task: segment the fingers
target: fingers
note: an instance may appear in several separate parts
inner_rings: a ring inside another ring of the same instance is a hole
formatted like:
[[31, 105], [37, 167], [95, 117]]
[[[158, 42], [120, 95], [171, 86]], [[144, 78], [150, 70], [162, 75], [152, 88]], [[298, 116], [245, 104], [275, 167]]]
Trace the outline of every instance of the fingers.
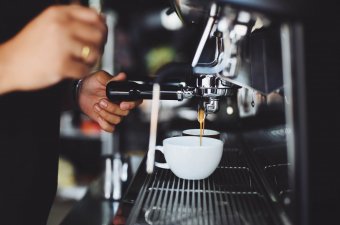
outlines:
[[98, 125], [99, 124], [102, 129], [108, 132], [113, 132], [115, 128], [115, 125], [109, 123], [99, 116], [97, 118]]
[[115, 125], [119, 124], [122, 120], [121, 116], [125, 116], [128, 115], [129, 111], [125, 111], [121, 110], [118, 106], [109, 102], [105, 100], [101, 100], [99, 103], [94, 105], [94, 110], [98, 115], [98, 120], [97, 120], [102, 129], [109, 132], [113, 132], [115, 127]]
[[95, 65], [103, 52], [103, 47], [105, 43], [107, 34], [107, 27], [102, 16], [98, 14], [95, 10], [79, 5], [69, 5], [67, 6], [53, 6], [48, 9], [46, 15], [55, 25], [54, 37], [60, 40], [58, 46], [67, 58], [76, 59], [72, 61], [81, 61], [91, 67]]
[[81, 21], [92, 23], [98, 23], [98, 21], [104, 22], [104, 17], [99, 14], [95, 9], [90, 8], [75, 4], [71, 4], [73, 5], [63, 6], [58, 6], [61, 7], [65, 7], [69, 14], [76, 19], [83, 20]]
[[[129, 112], [128, 110], [123, 110], [117, 105], [106, 100], [107, 99], [104, 99], [100, 100], [99, 104], [95, 104], [94, 108], [97, 113], [105, 118], [108, 118], [111, 122], [109, 114], [113, 114], [119, 116], [126, 116], [130, 113]], [[119, 120], [118, 124], [120, 122]], [[114, 121], [113, 119], [112, 121]]]
[[121, 102], [120, 105], [120, 109], [125, 110], [130, 110], [137, 107], [138, 106], [142, 103], [142, 100], [137, 100], [139, 101], [125, 102]]
[[97, 112], [100, 117], [106, 121], [111, 124], [117, 125], [118, 124], [122, 121], [122, 118], [120, 116], [113, 114], [110, 113], [106, 111], [101, 109], [98, 105], [95, 105], [94, 107], [96, 112]]
[[90, 24], [83, 23], [79, 21], [74, 20], [74, 21], [69, 22], [69, 27], [72, 37], [76, 40], [85, 44], [91, 45], [99, 49], [102, 49], [102, 44], [103, 46], [107, 34], [105, 28], [100, 28], [99, 24], [98, 26], [94, 26]]
[[91, 66], [95, 64], [100, 57], [103, 51], [103, 46], [105, 42], [106, 36], [107, 34], [105, 29], [98, 26], [93, 26], [90, 24], [83, 23], [78, 21], [74, 21], [70, 23], [69, 27], [71, 39], [71, 43], [73, 47], [73, 55], [77, 58], [84, 61], [86, 63]]
[[102, 99], [100, 102], [94, 105], [94, 111], [97, 113], [98, 117], [98, 122], [102, 129], [109, 132], [113, 132], [115, 125], [119, 124], [122, 120], [122, 116], [127, 116], [129, 112], [128, 110], [123, 110], [117, 105], [107, 101], [108, 100]]
[[101, 55], [101, 50], [93, 45], [89, 44], [81, 44], [80, 42], [76, 42], [72, 45], [74, 46], [73, 51], [73, 58], [77, 59], [77, 60], [81, 61], [91, 67], [95, 65], [100, 57]]
[[97, 45], [97, 47], [102, 47], [102, 45], [98, 45], [99, 43], [102, 44], [105, 42], [107, 34], [107, 28], [106, 24], [102, 21], [98, 21], [95, 23], [90, 23], [79, 20], [69, 19], [68, 24], [69, 28], [72, 33], [73, 36], [79, 40], [82, 41], [89, 43], [93, 45]]

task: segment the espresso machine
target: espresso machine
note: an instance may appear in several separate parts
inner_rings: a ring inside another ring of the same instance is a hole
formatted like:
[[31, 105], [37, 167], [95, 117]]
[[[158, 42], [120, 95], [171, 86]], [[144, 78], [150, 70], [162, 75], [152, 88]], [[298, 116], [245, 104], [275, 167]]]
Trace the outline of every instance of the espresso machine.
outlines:
[[[120, 203], [120, 209], [112, 220], [114, 225], [117, 218], [125, 218], [125, 224], [286, 224], [298, 225], [317, 224], [321, 221], [327, 221], [321, 210], [314, 214], [316, 200], [310, 196], [314, 191], [323, 189], [311, 185], [317, 183], [310, 173], [310, 163], [312, 152], [310, 131], [307, 130], [307, 124], [313, 116], [307, 112], [308, 93], [309, 89], [307, 75], [314, 76], [305, 62], [311, 62], [305, 48], [309, 43], [306, 38], [310, 28], [303, 22], [310, 16], [303, 9], [303, 1], [268, 1], [260, 0], [244, 1], [222, 0], [175, 0], [170, 2], [170, 13], [175, 12], [185, 25], [204, 24], [204, 28], [191, 63], [171, 63], [161, 68], [155, 75], [155, 79], [151, 83], [131, 81], [123, 82], [110, 82], [107, 86], [107, 97], [113, 101], [148, 99], [152, 100], [149, 148], [141, 165]], [[203, 109], [207, 117], [214, 114], [219, 115], [215, 121], [224, 141], [224, 153], [219, 166], [209, 178], [202, 180], [185, 180], [178, 178], [170, 171], [154, 166], [159, 100], [174, 100], [181, 101], [185, 99], [196, 99], [198, 109]], [[228, 122], [227, 117], [236, 113], [236, 121]], [[326, 197], [318, 203], [325, 205]]]

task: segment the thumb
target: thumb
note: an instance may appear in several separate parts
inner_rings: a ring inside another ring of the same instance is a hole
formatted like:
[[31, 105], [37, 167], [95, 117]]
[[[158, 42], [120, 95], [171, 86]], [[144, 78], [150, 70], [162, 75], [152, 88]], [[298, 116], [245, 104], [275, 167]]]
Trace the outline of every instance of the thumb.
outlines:
[[115, 76], [114, 76], [108, 81], [121, 81], [125, 80], [127, 75], [123, 72], [121, 72]]

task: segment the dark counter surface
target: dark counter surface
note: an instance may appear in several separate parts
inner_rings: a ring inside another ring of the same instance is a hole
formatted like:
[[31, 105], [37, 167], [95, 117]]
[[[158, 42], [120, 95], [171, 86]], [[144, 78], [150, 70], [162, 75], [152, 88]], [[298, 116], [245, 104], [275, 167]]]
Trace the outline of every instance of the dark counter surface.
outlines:
[[117, 201], [107, 200], [101, 197], [100, 190], [100, 186], [98, 181], [94, 181], [89, 187], [86, 193], [82, 199], [78, 202], [60, 224], [61, 225], [76, 225], [80, 224], [85, 225], [99, 225], [110, 224], [110, 221], [113, 216], [114, 212], [115, 205], [119, 205]]
[[[75, 205], [62, 221], [59, 225], [107, 225], [112, 224], [117, 225], [121, 225], [125, 224], [127, 218], [133, 206], [133, 204], [138, 194], [140, 186], [143, 184], [146, 177], [146, 171], [137, 167], [136, 173], [132, 173], [126, 182], [122, 184], [122, 189], [123, 195], [122, 200], [116, 200], [104, 198], [103, 176], [101, 176], [90, 184], [86, 193], [82, 199], [78, 202]], [[145, 156], [139, 166], [144, 165], [146, 159]]]

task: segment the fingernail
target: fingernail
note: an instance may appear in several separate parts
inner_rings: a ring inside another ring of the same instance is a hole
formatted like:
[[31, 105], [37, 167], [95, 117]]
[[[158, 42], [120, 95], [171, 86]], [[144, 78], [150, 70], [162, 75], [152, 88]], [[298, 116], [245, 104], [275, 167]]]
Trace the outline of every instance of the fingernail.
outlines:
[[99, 104], [100, 104], [101, 107], [105, 108], [109, 105], [108, 104], [105, 100], [101, 100]]
[[101, 108], [96, 104], [94, 107], [95, 111], [100, 112], [101, 110]]
[[130, 108], [130, 104], [128, 103], [123, 102], [122, 104], [121, 102], [121, 109], [124, 110], [128, 110]]

